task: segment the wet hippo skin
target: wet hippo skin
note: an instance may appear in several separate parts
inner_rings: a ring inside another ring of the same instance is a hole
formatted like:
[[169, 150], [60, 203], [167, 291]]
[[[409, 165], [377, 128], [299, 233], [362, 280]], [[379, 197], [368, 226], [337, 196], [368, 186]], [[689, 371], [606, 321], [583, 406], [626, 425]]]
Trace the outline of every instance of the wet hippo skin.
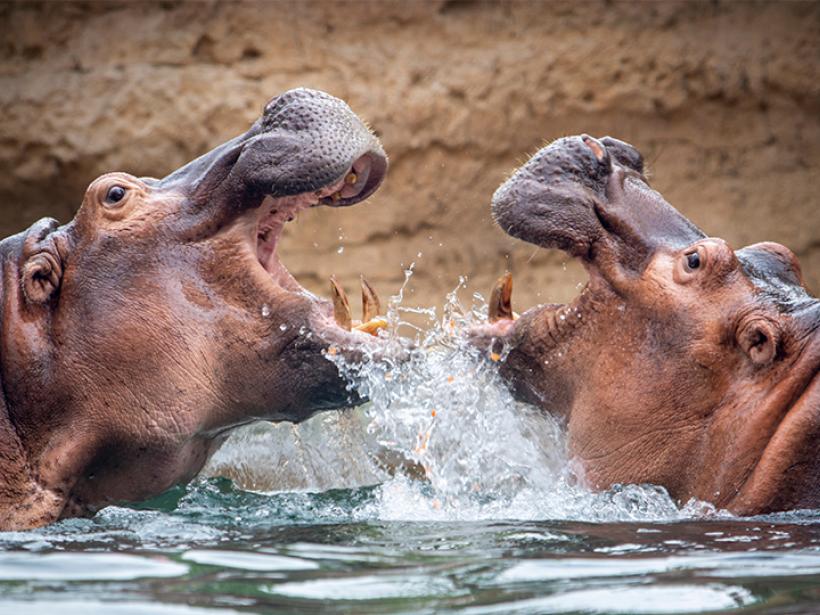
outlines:
[[160, 180], [112, 172], [92, 182], [73, 221], [62, 226], [49, 218], [0, 243], [2, 278], [0, 370], [3, 395], [0, 411], [0, 529], [34, 527], [63, 517], [89, 514], [110, 503], [141, 500], [192, 478], [231, 428], [258, 419], [299, 422], [317, 411], [343, 408], [357, 402], [325, 351], [356, 354], [379, 340], [337, 325], [331, 302], [313, 297], [290, 276], [276, 254], [283, 225], [302, 209], [316, 205], [347, 206], [368, 198], [382, 182], [388, 164], [380, 143], [345, 103], [322, 92], [298, 89], [272, 99], [251, 129]]
[[590, 278], [588, 285], [569, 305], [539, 305], [516, 318], [511, 305], [512, 279], [501, 277], [490, 302], [491, 324], [476, 331], [476, 341], [493, 351], [503, 375], [517, 395], [566, 421], [570, 452], [577, 462], [579, 479], [596, 489], [619, 483], [651, 483], [665, 486], [682, 504], [694, 497], [741, 514], [820, 507], [820, 303], [803, 285], [799, 263], [790, 250], [776, 243], [760, 243], [735, 251], [722, 239], [708, 237], [648, 186], [641, 155], [631, 146], [615, 139], [580, 136], [561, 139], [542, 149], [497, 190], [491, 205], [496, 222], [508, 234], [543, 247], [560, 249], [584, 262]]

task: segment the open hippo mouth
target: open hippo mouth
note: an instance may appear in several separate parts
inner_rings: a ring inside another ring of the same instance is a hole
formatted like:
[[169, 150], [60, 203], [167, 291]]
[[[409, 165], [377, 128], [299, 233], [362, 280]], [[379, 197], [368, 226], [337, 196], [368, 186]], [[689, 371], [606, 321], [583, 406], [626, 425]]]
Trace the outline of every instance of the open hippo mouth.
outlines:
[[512, 311], [512, 275], [501, 276], [489, 301], [489, 323], [474, 330], [474, 341], [489, 351], [516, 396], [566, 420], [570, 450], [583, 468], [586, 483], [603, 489], [615, 483], [651, 483], [663, 485], [682, 503], [694, 496], [744, 514], [820, 504], [820, 302], [805, 290], [796, 256], [780, 244], [760, 243], [735, 251], [723, 240], [708, 237], [648, 186], [640, 153], [628, 144], [611, 138], [595, 139], [585, 135], [560, 139], [539, 151], [496, 191], [491, 205], [495, 220], [506, 233], [545, 248], [557, 248], [582, 261], [589, 275], [589, 283], [571, 303], [538, 305], [519, 316]]
[[321, 188], [291, 196], [278, 197], [266, 196], [258, 209], [246, 214], [250, 221], [248, 242], [258, 261], [275, 285], [284, 290], [310, 297], [329, 321], [348, 331], [353, 330], [374, 334], [387, 323], [377, 317], [381, 312], [380, 301], [370, 285], [362, 277], [363, 303], [363, 315], [361, 323], [354, 324], [347, 299], [343, 289], [331, 279], [332, 302], [324, 301], [310, 294], [291, 274], [282, 262], [278, 252], [279, 243], [286, 224], [295, 220], [303, 210], [322, 205], [334, 207], [349, 206], [362, 202], [375, 192], [384, 178], [387, 166], [386, 156], [371, 152], [356, 159], [345, 173], [335, 181]]
[[[279, 245], [285, 224], [295, 219], [302, 210], [318, 206], [343, 207], [360, 203], [372, 195], [385, 179], [388, 162], [379, 140], [343, 101], [323, 92], [301, 88], [289, 91], [271, 100], [266, 106], [262, 115], [246, 133], [220, 146], [162, 180], [162, 186], [171, 189], [178, 188], [188, 193], [196, 215], [201, 217], [202, 234], [208, 236], [217, 229], [217, 237], [242, 244], [243, 260], [248, 256], [265, 271], [252, 272], [252, 278], [263, 281], [270, 291], [282, 291], [308, 299], [322, 317], [317, 325], [336, 324], [349, 331], [355, 326], [344, 291], [332, 279], [331, 284], [332, 302], [321, 300], [310, 293], [297, 282], [280, 260]], [[379, 299], [363, 279], [364, 315], [359, 331], [374, 333], [387, 323], [374, 317], [379, 313]]]

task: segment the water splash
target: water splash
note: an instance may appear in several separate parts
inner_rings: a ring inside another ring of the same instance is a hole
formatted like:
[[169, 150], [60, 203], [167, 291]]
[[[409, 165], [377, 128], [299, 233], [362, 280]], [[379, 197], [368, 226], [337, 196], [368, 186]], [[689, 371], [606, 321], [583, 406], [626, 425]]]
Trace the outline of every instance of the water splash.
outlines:
[[[243, 486], [261, 490], [294, 488], [319, 491], [327, 488], [379, 484], [372, 516], [384, 520], [571, 519], [593, 521], [677, 519], [718, 513], [710, 505], [693, 501], [679, 508], [662, 487], [627, 485], [596, 494], [584, 488], [567, 454], [565, 433], [556, 419], [514, 399], [498, 375], [496, 365], [467, 341], [466, 331], [486, 320], [486, 302], [480, 294], [469, 295], [465, 278], [447, 297], [442, 311], [405, 305], [404, 290], [414, 270], [411, 264], [401, 289], [388, 303], [388, 329], [382, 333], [388, 350], [353, 364], [340, 355], [328, 356], [369, 404], [355, 413], [326, 415], [300, 426], [267, 427], [265, 434], [247, 432], [217, 456], [209, 471], [237, 479]], [[501, 349], [499, 360], [504, 360], [507, 350]], [[470, 296], [469, 304], [462, 301], [462, 295]]]

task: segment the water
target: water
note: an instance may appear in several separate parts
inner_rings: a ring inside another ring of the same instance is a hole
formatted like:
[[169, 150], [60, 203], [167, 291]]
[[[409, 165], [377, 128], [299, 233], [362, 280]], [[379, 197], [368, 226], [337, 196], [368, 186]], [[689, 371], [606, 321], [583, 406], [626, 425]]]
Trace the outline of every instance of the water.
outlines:
[[570, 520], [401, 521], [384, 512], [385, 491], [379, 487], [337, 490], [319, 494], [296, 493], [258, 494], [240, 490], [225, 479], [207, 479], [146, 504], [143, 509], [108, 508], [90, 520], [69, 520], [35, 532], [7, 533], [0, 537], [0, 611], [22, 613], [73, 613], [394, 612], [541, 613], [564, 612], [615, 613], [764, 612], [799, 613], [820, 605], [820, 515], [807, 512], [744, 520], [715, 518], [703, 519], [590, 522]]
[[[798, 511], [742, 520], [702, 502], [675, 503], [661, 487], [622, 485], [603, 493], [591, 493], [580, 486], [578, 472], [567, 459], [561, 425], [512, 400], [489, 364], [461, 343], [463, 329], [481, 318], [481, 300], [464, 307], [454, 292], [442, 313], [403, 307], [400, 294], [391, 303], [389, 342], [403, 360], [340, 366], [373, 402], [354, 412], [320, 416], [299, 427], [260, 424], [237, 433], [214, 458], [201, 479], [137, 506], [107, 508], [91, 519], [72, 519], [36, 531], [0, 533], [0, 613], [241, 613], [245, 612], [398, 613], [801, 613], [820, 612], [820, 511]], [[398, 332], [415, 338], [415, 349], [400, 341]]]

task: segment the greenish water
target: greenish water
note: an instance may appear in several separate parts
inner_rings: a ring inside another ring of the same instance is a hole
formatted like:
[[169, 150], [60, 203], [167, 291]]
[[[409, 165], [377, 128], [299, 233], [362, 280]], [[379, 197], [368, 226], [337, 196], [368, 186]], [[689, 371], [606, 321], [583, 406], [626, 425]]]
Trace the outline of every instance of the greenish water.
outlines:
[[458, 612], [473, 613], [686, 613], [698, 612], [807, 613], [820, 611], [820, 513], [806, 511], [745, 520], [725, 518], [595, 523], [565, 520], [399, 521], [383, 519], [385, 492], [380, 486], [318, 493], [257, 494], [241, 490], [225, 479], [207, 479], [149, 502], [138, 509], [108, 508], [90, 520], [68, 520], [38, 531], [0, 534], [0, 613], [233, 613], [237, 612], [408, 613]]

